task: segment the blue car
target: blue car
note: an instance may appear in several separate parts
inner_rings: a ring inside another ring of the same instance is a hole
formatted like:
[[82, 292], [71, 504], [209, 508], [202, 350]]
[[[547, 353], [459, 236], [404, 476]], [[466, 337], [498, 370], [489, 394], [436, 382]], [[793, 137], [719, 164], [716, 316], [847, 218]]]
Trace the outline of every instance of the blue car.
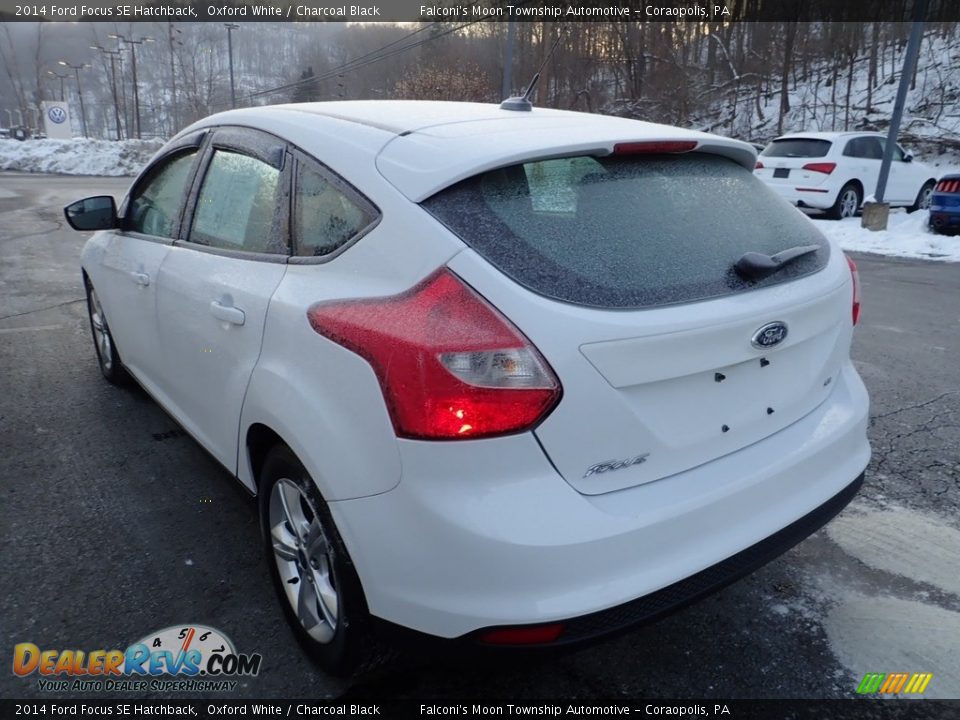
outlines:
[[931, 197], [929, 225], [934, 232], [946, 234], [952, 234], [960, 232], [960, 174], [948, 174], [939, 180]]

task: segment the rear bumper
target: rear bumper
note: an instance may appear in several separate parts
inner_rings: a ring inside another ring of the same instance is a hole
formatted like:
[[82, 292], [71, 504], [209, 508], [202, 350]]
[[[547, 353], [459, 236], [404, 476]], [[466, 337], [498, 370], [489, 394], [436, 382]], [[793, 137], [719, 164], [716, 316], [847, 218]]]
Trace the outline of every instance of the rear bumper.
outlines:
[[930, 207], [929, 226], [935, 230], [940, 231], [955, 231], [960, 230], [960, 209], [952, 209], [948, 211], [939, 210], [935, 207]]
[[822, 505], [775, 534], [711, 567], [659, 590], [619, 606], [563, 621], [563, 630], [558, 639], [545, 645], [558, 646], [583, 642], [654, 621], [709, 596], [760, 568], [785, 553], [824, 526], [849, 504], [863, 484], [864, 474], [860, 474], [856, 480]]
[[375, 496], [329, 504], [359, 574], [372, 615], [392, 623], [443, 638], [459, 638], [484, 628], [565, 621], [566, 629], [556, 643], [582, 640], [655, 618], [717, 589], [784, 552], [826, 522], [852, 498], [870, 455], [866, 434], [868, 399], [861, 381], [849, 361], [836, 379], [834, 393], [811, 414], [766, 439], [700, 467], [646, 485], [596, 496], [582, 496], [556, 474], [532, 435], [454, 443], [400, 442], [404, 476], [395, 490]]
[[833, 206], [837, 196], [837, 192], [831, 188], [823, 187], [800, 189], [794, 184], [778, 184], [768, 183], [768, 186], [789, 202], [795, 206], [826, 210]]

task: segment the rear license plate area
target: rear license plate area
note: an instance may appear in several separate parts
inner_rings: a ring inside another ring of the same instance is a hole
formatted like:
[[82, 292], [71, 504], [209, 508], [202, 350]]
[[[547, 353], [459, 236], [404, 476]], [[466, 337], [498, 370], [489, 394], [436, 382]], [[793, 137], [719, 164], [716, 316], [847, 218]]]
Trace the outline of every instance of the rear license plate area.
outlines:
[[790, 170], [785, 168], [776, 168], [774, 170], [773, 177], [778, 178], [785, 178], [789, 177]]

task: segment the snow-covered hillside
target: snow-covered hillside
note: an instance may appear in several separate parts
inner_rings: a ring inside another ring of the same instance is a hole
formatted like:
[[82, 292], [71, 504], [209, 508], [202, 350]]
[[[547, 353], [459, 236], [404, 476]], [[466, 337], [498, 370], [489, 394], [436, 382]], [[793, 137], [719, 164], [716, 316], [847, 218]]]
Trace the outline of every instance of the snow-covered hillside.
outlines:
[[[869, 48], [860, 49], [852, 64], [847, 61], [825, 60], [811, 65], [806, 74], [792, 75], [788, 84], [790, 110], [784, 115], [782, 132], [864, 130], [887, 131], [893, 108], [906, 49], [904, 45], [891, 44], [887, 51], [878, 53], [875, 86], [869, 90]], [[909, 91], [900, 128], [901, 140], [932, 163], [941, 152], [960, 154], [960, 26], [947, 32], [929, 24], [921, 44], [917, 67], [915, 87]], [[762, 143], [767, 142], [778, 134], [780, 86], [774, 82], [759, 92], [755, 83], [744, 76], [734, 104], [728, 97], [717, 101], [711, 110], [699, 117], [690, 118], [691, 126]], [[957, 157], [947, 160], [957, 165]]]

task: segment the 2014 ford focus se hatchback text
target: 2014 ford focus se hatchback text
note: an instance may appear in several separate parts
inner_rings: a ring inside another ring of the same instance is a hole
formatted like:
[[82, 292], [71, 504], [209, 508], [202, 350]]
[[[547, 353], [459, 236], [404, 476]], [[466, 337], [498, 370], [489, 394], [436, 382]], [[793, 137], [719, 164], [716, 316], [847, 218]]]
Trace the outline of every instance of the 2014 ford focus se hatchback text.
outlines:
[[755, 150], [745, 142], [615, 117], [477, 104], [396, 101], [301, 104], [231, 111], [205, 119], [181, 131], [148, 163], [117, 210], [111, 196], [87, 198], [65, 208], [73, 228], [93, 231], [81, 257], [99, 369], [111, 383], [132, 376], [208, 451], [260, 499], [263, 541], [280, 601], [299, 639], [329, 672], [348, 672], [362, 662], [382, 625], [484, 645], [558, 645], [581, 641], [655, 618], [727, 584], [790, 548], [837, 514], [857, 491], [869, 458], [867, 393], [848, 356], [860, 309], [857, 269], [811, 222], [754, 176]]

